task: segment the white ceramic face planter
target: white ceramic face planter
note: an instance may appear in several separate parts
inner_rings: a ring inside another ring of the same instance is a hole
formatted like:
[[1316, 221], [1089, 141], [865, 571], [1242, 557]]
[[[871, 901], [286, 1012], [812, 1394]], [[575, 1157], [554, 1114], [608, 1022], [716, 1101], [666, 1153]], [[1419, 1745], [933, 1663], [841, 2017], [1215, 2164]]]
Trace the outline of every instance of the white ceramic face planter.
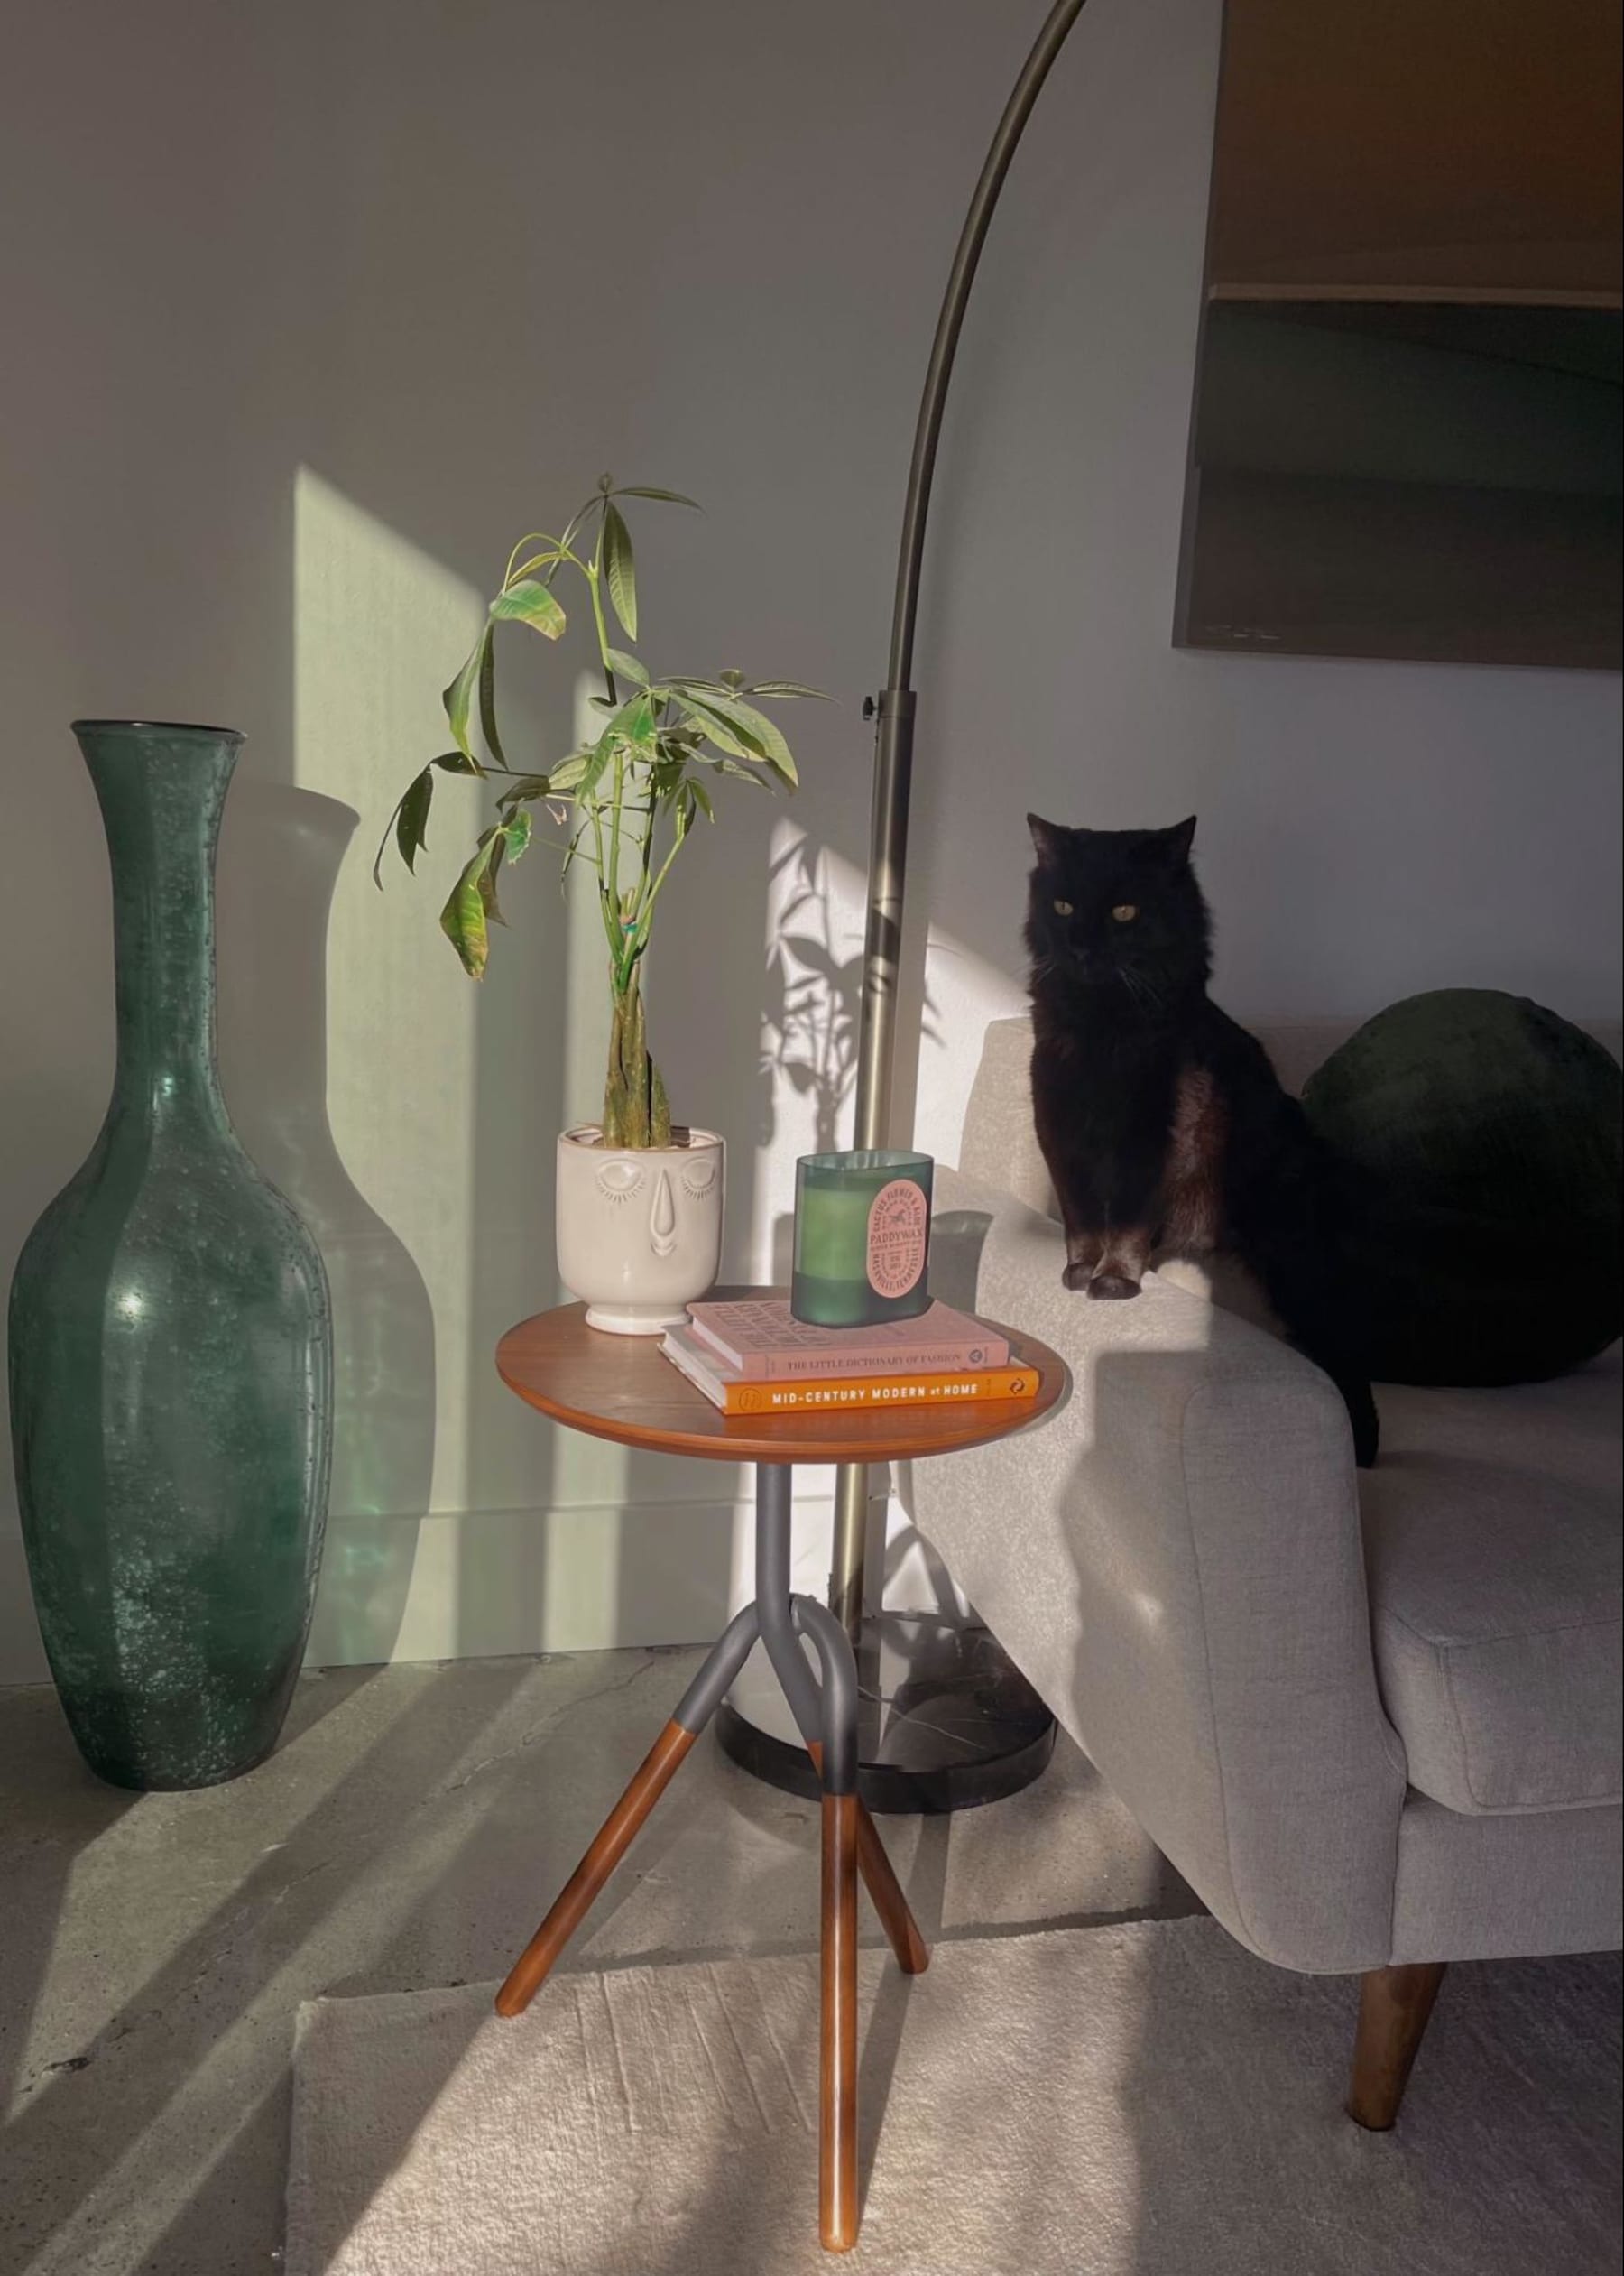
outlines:
[[596, 1125], [581, 1125], [562, 1133], [558, 1143], [557, 1247], [559, 1274], [568, 1289], [587, 1303], [587, 1324], [610, 1333], [654, 1336], [684, 1320], [687, 1306], [714, 1285], [720, 1261], [724, 1183], [724, 1145], [717, 1133], [693, 1128], [686, 1144], [651, 1150], [604, 1149]]

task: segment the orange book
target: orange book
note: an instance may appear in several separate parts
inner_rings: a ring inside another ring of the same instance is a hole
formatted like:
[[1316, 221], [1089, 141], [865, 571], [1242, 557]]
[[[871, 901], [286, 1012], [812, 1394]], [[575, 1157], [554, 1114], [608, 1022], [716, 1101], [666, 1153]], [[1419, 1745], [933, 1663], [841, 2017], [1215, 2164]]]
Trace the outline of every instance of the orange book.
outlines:
[[719, 1361], [718, 1354], [689, 1331], [675, 1328], [667, 1332], [661, 1346], [664, 1354], [723, 1413], [746, 1415], [859, 1411], [1034, 1397], [1038, 1387], [1038, 1373], [1013, 1357], [1010, 1365], [956, 1373], [900, 1374], [808, 1381], [762, 1381], [745, 1378]]

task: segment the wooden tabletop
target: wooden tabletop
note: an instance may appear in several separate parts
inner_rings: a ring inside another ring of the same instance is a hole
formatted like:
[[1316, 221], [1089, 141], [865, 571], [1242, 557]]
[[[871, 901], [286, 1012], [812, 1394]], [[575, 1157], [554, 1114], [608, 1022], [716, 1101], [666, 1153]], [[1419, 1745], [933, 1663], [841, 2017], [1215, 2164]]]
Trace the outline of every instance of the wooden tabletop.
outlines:
[[[509, 1387], [546, 1415], [584, 1432], [623, 1444], [711, 1459], [779, 1464], [878, 1463], [946, 1453], [1001, 1439], [1032, 1423], [1053, 1408], [1067, 1388], [1067, 1370], [1057, 1353], [1028, 1334], [989, 1322], [1010, 1339], [1016, 1358], [1036, 1371], [1038, 1385], [1033, 1397], [856, 1412], [840, 1410], [769, 1416], [724, 1416], [660, 1353], [659, 1338], [618, 1336], [587, 1328], [584, 1305], [575, 1303], [537, 1315], [509, 1330], [496, 1347], [497, 1370]], [[715, 1291], [734, 1300], [782, 1297], [784, 1291], [747, 1287]]]

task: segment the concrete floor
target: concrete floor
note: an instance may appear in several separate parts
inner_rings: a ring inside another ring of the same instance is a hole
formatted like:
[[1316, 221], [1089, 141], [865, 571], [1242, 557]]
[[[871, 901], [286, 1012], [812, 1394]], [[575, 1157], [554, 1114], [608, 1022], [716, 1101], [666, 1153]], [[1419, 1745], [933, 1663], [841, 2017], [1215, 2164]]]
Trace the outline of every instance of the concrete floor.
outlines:
[[[0, 2081], [7, 2090], [8, 2124], [0, 2138], [0, 2268], [8, 2276], [263, 2276], [280, 2264], [291, 2023], [302, 1999], [499, 1979], [666, 1717], [700, 1654], [678, 1649], [343, 1670], [304, 1678], [280, 1751], [236, 1784], [191, 1795], [127, 1796], [100, 1784], [82, 1767], [49, 1689], [0, 1691]], [[575, 1966], [709, 1956], [810, 1951], [817, 1941], [816, 1810], [746, 1777], [706, 1741], [697, 1749], [567, 1958]], [[918, 1917], [930, 1938], [1199, 1911], [1192, 1895], [1063, 1736], [1049, 1772], [1022, 1796], [946, 1819], [886, 1818], [882, 1827]]]

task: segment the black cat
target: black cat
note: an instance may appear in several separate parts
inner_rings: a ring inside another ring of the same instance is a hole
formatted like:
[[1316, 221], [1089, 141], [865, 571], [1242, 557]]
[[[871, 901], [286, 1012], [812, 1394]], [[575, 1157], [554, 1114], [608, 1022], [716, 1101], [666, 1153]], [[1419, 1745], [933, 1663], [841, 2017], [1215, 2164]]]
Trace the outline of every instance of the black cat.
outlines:
[[1066, 1285], [1096, 1300], [1133, 1298], [1154, 1255], [1232, 1251], [1253, 1272], [1292, 1340], [1334, 1380], [1348, 1407], [1359, 1465], [1369, 1467], [1378, 1453], [1379, 1418], [1360, 1356], [1352, 1199], [1298, 1106], [1282, 1089], [1262, 1047], [1209, 999], [1211, 918], [1189, 863], [1195, 818], [1167, 830], [1107, 832], [1062, 827], [1028, 816], [1037, 852], [1026, 930], [1035, 1032], [1032, 1079], [1037, 1134], [1060, 1203], [1066, 1240]]

